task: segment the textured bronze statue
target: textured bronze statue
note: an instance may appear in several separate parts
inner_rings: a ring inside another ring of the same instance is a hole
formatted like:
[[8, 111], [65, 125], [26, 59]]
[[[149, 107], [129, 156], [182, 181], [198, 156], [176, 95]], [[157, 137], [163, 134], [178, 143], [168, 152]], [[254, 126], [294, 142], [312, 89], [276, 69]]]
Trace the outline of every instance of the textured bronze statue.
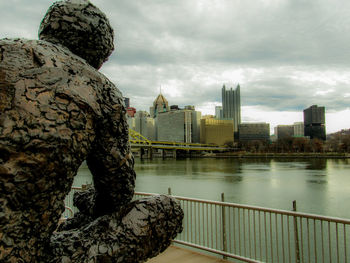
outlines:
[[[0, 262], [142, 262], [164, 250], [182, 229], [183, 212], [175, 199], [164, 195], [132, 202], [135, 182], [134, 161], [130, 151], [125, 110], [121, 93], [106, 77], [97, 71], [113, 50], [113, 31], [105, 15], [88, 1], [83, 0], [58, 1], [51, 6], [41, 24], [39, 32], [40, 40], [6, 39], [0, 40]], [[78, 168], [85, 159], [93, 175], [94, 187], [75, 195], [74, 201], [80, 212], [66, 222], [56, 231], [58, 221], [64, 209], [64, 199], [70, 190]]]

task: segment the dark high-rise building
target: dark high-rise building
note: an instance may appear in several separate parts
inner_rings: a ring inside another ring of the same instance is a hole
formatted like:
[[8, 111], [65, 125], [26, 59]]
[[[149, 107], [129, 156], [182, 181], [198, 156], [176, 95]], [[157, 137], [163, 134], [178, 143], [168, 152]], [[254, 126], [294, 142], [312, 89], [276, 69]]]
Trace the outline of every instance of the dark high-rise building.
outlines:
[[310, 137], [310, 139], [318, 138], [319, 139], [326, 140], [325, 121], [325, 107], [318, 107], [317, 105], [313, 105], [303, 111], [304, 115], [304, 135]]
[[124, 99], [125, 107], [128, 108], [130, 107], [130, 98], [124, 97]]
[[222, 92], [222, 107], [223, 119], [231, 119], [233, 120], [234, 128], [234, 132], [237, 133], [238, 131], [238, 126], [241, 122], [241, 113], [240, 92], [240, 85], [237, 85], [236, 89], [234, 91], [231, 87], [231, 89], [227, 91], [225, 85], [223, 85]]

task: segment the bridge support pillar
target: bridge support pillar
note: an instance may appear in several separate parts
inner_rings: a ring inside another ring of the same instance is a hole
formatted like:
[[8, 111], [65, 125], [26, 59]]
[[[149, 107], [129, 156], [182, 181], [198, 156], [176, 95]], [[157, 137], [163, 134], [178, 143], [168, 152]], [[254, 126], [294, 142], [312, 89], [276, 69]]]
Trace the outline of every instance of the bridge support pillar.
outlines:
[[144, 150], [141, 146], [140, 148], [140, 158], [142, 161], [143, 158]]
[[165, 150], [166, 149], [162, 149], [161, 152], [162, 159], [165, 159], [165, 153], [166, 155]]
[[149, 159], [151, 159], [152, 161], [153, 157], [153, 150], [151, 146], [148, 148], [148, 155]]
[[177, 159], [175, 158], [177, 158], [177, 154], [176, 149], [174, 149], [173, 154], [173, 158]]

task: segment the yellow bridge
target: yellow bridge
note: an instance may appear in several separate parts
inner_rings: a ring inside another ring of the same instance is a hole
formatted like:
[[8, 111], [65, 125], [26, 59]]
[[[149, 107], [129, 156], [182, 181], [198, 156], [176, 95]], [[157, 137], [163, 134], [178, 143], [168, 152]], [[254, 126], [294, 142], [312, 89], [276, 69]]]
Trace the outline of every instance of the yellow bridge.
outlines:
[[129, 137], [130, 143], [132, 148], [144, 148], [163, 149], [167, 149], [191, 151], [226, 151], [231, 149], [227, 147], [222, 147], [214, 145], [209, 144], [191, 143], [176, 142], [162, 141], [153, 141], [149, 140], [145, 137], [139, 133], [131, 129], [129, 129]]

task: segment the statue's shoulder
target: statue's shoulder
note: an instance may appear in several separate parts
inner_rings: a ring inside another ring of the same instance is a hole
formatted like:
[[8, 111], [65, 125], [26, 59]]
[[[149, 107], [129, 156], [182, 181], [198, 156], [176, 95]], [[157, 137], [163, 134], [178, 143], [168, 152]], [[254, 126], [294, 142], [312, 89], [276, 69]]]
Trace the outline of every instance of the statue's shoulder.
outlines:
[[66, 99], [74, 102], [79, 106], [84, 108], [89, 107], [96, 115], [101, 115], [101, 106], [109, 104], [118, 104], [122, 99], [122, 95], [115, 85], [106, 77], [80, 57], [74, 54], [65, 47], [42, 40], [12, 39], [0, 39], [0, 82], [2, 93], [12, 93], [8, 96], [15, 96], [17, 101], [21, 101], [21, 95], [25, 99], [34, 100], [38, 100], [40, 104], [53, 104], [56, 99]]

